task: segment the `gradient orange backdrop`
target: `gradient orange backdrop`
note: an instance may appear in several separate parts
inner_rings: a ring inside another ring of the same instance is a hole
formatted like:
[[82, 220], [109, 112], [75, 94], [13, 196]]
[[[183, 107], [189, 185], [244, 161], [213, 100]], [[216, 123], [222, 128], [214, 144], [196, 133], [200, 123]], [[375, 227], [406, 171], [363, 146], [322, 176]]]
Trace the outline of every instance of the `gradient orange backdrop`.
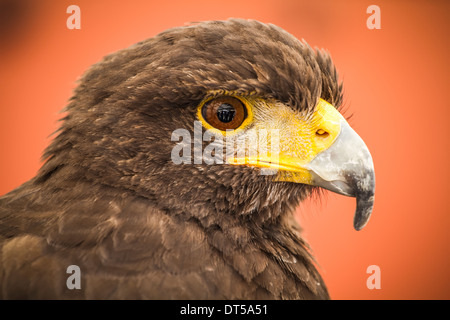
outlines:
[[[194, 21], [225, 19], [231, 17], [250, 18], [279, 25], [300, 39], [304, 38], [311, 46], [328, 48], [345, 84], [345, 105], [352, 117], [350, 123], [365, 141], [371, 151], [375, 165], [377, 182], [375, 207], [372, 218], [366, 228], [358, 232], [353, 230], [352, 223], [356, 200], [329, 193], [319, 201], [309, 201], [299, 208], [299, 217], [333, 299], [450, 299], [450, 236], [449, 155], [448, 124], [450, 113], [449, 94], [449, 35], [450, 1], [263, 1], [156, 1], [23, 1], [13, 0], [25, 5], [3, 17], [3, 24], [10, 23], [0, 33], [0, 194], [4, 194], [34, 176], [41, 164], [40, 157], [58, 126], [59, 112], [66, 104], [79, 77], [87, 68], [105, 55], [154, 35], [168, 28]], [[81, 7], [81, 30], [70, 30], [66, 28], [67, 8], [71, 3]], [[368, 30], [366, 8], [373, 3], [381, 7], [381, 30]], [[381, 289], [368, 290], [366, 268], [377, 264], [381, 269]]]

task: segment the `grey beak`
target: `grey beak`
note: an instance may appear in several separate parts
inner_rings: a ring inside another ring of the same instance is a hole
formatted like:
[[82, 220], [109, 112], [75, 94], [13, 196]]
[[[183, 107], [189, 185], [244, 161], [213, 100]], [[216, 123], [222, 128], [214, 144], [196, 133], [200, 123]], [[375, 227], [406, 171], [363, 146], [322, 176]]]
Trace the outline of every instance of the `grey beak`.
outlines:
[[342, 120], [340, 133], [332, 145], [326, 150], [320, 153], [309, 163], [308, 167], [314, 179], [312, 184], [346, 196], [356, 197], [356, 211], [354, 217], [354, 228], [359, 231], [366, 225], [371, 215], [374, 206], [375, 184], [375, 177], [373, 161], [370, 153], [364, 142], [359, 136], [348, 124], [345, 120]]

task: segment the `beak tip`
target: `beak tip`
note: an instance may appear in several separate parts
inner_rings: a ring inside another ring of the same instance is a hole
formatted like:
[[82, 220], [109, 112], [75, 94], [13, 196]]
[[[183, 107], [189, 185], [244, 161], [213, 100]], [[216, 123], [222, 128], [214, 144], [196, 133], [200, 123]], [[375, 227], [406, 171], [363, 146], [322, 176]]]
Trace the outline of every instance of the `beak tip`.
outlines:
[[367, 223], [361, 223], [355, 222], [354, 225], [354, 229], [357, 231], [359, 231], [363, 229]]
[[369, 220], [373, 210], [374, 200], [374, 194], [367, 199], [362, 199], [357, 197], [357, 206], [354, 217], [354, 227], [356, 231], [360, 231], [361, 230], [365, 227]]

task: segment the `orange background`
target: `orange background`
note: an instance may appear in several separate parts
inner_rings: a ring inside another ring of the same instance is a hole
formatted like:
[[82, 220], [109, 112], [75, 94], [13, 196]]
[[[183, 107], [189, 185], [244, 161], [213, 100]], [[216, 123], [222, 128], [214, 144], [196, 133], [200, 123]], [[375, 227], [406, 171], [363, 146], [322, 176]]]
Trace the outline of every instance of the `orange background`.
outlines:
[[[352, 116], [350, 123], [366, 142], [374, 158], [377, 183], [375, 207], [372, 218], [366, 228], [358, 232], [353, 230], [352, 223], [356, 200], [330, 193], [320, 201], [309, 201], [299, 209], [299, 217], [333, 299], [450, 299], [449, 229], [450, 213], [448, 188], [449, 172], [448, 120], [450, 115], [449, 93], [449, 35], [450, 1], [263, 1], [230, 0], [221, 2], [205, 1], [66, 1], [11, 1], [24, 6], [0, 16], [0, 131], [0, 194], [4, 194], [34, 176], [41, 164], [40, 157], [58, 126], [59, 112], [65, 106], [80, 75], [91, 65], [107, 54], [154, 35], [168, 28], [194, 21], [225, 19], [231, 17], [250, 18], [279, 25], [300, 39], [304, 38], [311, 46], [328, 48], [345, 84], [345, 105]], [[66, 7], [75, 3], [81, 7], [81, 30], [66, 29]], [[370, 30], [366, 27], [367, 7], [376, 3], [381, 9], [381, 30]], [[377, 264], [381, 269], [381, 289], [368, 290], [366, 268]], [[10, 1], [0, 0], [0, 8]]]

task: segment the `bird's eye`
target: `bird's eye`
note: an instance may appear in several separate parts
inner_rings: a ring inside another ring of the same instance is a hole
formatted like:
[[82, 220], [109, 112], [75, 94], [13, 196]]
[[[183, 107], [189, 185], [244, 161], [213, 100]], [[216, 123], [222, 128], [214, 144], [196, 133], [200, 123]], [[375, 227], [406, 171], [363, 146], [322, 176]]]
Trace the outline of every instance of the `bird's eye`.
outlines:
[[205, 103], [202, 109], [202, 115], [205, 120], [212, 126], [217, 129], [224, 131], [228, 129], [237, 129], [243, 122], [247, 116], [247, 112], [246, 108], [242, 102], [237, 98], [227, 96], [229, 97], [221, 97], [213, 99]]

